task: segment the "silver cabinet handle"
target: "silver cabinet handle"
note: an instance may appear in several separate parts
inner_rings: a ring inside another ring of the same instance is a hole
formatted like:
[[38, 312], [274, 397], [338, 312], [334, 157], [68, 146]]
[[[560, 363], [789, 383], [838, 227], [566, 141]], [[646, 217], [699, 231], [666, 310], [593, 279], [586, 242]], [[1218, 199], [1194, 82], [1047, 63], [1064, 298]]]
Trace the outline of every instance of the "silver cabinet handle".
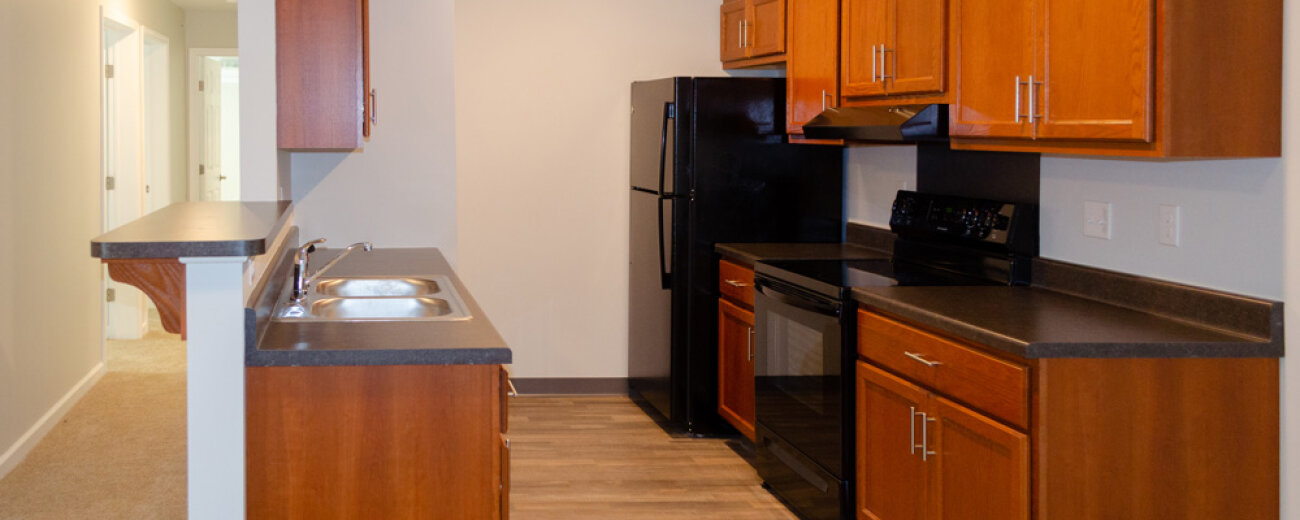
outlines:
[[746, 283], [739, 280], [728, 279], [723, 282], [731, 286], [740, 288], [752, 286], [752, 283]]
[[745, 31], [745, 20], [738, 20], [738, 48], [744, 48], [745, 46], [744, 29]]
[[880, 75], [879, 79], [882, 83], [887, 79], [891, 79], [895, 76], [887, 73], [887, 61], [886, 54], [894, 52], [896, 51], [892, 49], [888, 49], [884, 44], [880, 44]]
[[507, 378], [507, 383], [508, 387], [507, 396], [510, 397], [517, 397], [518, 393], [512, 381]]
[[1014, 87], [1015, 99], [1014, 103], [1015, 113], [1014, 123], [1019, 123], [1022, 116], [1021, 111], [1021, 87], [1022, 83], [1018, 74], [1015, 78], [1015, 85]]
[[877, 56], [878, 46], [873, 44], [872, 49], [872, 69], [871, 82], [876, 82], [878, 73], [877, 67], [878, 63]]
[[1034, 123], [1036, 115], [1035, 112], [1035, 85], [1034, 76], [1031, 74], [1028, 78], [1028, 121], [1031, 125]]
[[827, 98], [827, 94], [825, 89], [823, 89], [821, 95], [822, 110], [823, 112], [827, 109], [827, 104], [826, 100]]
[[916, 432], [915, 425], [916, 416], [918, 415], [914, 406], [910, 407], [909, 426], [910, 430], [909, 447], [909, 454], [916, 454], [916, 448], [921, 447], [915, 443], [915, 436]]
[[369, 94], [370, 102], [370, 124], [373, 126], [377, 126], [377, 90], [372, 88]]
[[921, 353], [905, 352], [906, 356], [921, 363], [931, 367], [942, 365], [942, 363], [938, 361], [933, 361], [925, 359]]
[[1043, 118], [1042, 114], [1037, 112], [1036, 105], [1037, 90], [1039, 85], [1043, 85], [1043, 82], [1035, 81], [1034, 76], [1030, 75], [1028, 84], [1029, 94], [1029, 120], [1031, 124]]
[[937, 455], [937, 453], [928, 449], [928, 424], [937, 420], [924, 413], [920, 413], [922, 418], [921, 449], [922, 461], [927, 461], [929, 456]]
[[752, 327], [748, 328], [747, 340], [747, 357], [748, 361], [753, 362], [753, 340], [755, 331]]

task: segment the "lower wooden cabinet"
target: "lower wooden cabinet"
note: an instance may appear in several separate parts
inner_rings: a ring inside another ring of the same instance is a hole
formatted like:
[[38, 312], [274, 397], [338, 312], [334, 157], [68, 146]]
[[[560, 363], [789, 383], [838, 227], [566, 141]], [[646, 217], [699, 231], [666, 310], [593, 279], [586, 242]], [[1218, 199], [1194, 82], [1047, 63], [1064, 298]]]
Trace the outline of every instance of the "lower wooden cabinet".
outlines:
[[720, 298], [719, 303], [719, 335], [718, 348], [719, 356], [718, 413], [751, 441], [755, 440], [755, 408], [753, 351], [754, 329], [754, 314]]
[[247, 517], [251, 519], [308, 518], [375, 518], [398, 519], [429, 518], [479, 520], [508, 516], [508, 443], [503, 433], [503, 374], [498, 365], [403, 365], [389, 366], [249, 367], [246, 381]]
[[857, 396], [859, 407], [857, 422], [857, 514], [860, 519], [892, 520], [897, 519], [1027, 520], [1029, 516], [1029, 440], [1027, 435], [997, 423], [984, 416], [865, 363], [859, 361], [857, 369]]
[[1163, 519], [1278, 518], [1280, 499], [1280, 383], [1277, 358], [1066, 358], [1024, 359], [865, 310], [859, 313], [856, 388], [856, 518], [886, 520], [1022, 520]]

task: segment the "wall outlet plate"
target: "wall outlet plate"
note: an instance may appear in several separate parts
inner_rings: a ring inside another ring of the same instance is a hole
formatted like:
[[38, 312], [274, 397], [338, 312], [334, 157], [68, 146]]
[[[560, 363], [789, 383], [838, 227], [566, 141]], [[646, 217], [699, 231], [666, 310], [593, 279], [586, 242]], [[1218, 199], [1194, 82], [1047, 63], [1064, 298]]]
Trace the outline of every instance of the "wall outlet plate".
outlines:
[[1106, 202], [1090, 201], [1084, 201], [1084, 227], [1083, 232], [1085, 236], [1093, 237], [1107, 240], [1111, 239], [1111, 223], [1112, 205]]
[[1159, 243], [1165, 245], [1176, 247], [1180, 246], [1180, 233], [1181, 229], [1180, 206], [1160, 204], [1158, 208], [1158, 229]]

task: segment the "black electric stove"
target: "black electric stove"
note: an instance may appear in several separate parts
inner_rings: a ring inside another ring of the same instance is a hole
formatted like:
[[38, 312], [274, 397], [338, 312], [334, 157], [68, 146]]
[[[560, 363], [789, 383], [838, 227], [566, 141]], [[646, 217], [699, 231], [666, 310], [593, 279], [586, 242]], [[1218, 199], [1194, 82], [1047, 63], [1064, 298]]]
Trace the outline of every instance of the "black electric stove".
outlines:
[[1029, 264], [1037, 252], [1037, 210], [1032, 205], [929, 195], [900, 190], [894, 204], [890, 228], [896, 235], [893, 255], [873, 259], [760, 261], [755, 267], [755, 386], [757, 469], [767, 485], [806, 519], [853, 519], [854, 409], [853, 367], [856, 356], [856, 306], [850, 294], [852, 287], [884, 286], [1022, 285], [1029, 282]]

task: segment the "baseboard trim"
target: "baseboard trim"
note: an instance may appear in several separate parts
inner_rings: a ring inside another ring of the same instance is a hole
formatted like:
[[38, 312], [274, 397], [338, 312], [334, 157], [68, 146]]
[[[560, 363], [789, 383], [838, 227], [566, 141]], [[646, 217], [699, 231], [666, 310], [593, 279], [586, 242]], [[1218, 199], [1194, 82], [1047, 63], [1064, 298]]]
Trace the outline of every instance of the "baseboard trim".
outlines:
[[628, 391], [627, 378], [512, 378], [511, 380], [519, 394], [524, 395], [627, 395]]
[[49, 433], [83, 396], [91, 388], [101, 379], [106, 372], [106, 365], [103, 361], [96, 365], [10, 447], [0, 455], [0, 478], [3, 478], [19, 465], [44, 436]]

